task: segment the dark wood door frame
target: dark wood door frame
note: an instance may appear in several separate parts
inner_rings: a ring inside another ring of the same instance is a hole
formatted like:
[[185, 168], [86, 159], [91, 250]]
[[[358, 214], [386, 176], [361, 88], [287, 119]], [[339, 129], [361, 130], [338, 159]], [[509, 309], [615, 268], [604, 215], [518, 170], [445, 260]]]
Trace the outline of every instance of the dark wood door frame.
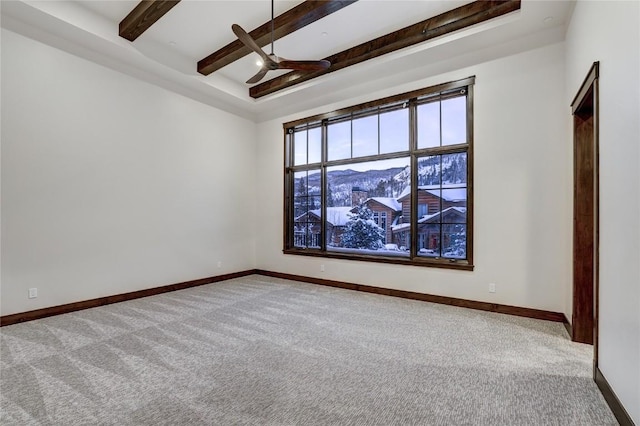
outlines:
[[574, 166], [573, 229], [573, 305], [571, 333], [572, 341], [594, 344], [594, 368], [597, 367], [598, 348], [598, 276], [599, 214], [598, 141], [598, 102], [599, 62], [595, 62], [586, 77], [571, 105], [573, 118]]

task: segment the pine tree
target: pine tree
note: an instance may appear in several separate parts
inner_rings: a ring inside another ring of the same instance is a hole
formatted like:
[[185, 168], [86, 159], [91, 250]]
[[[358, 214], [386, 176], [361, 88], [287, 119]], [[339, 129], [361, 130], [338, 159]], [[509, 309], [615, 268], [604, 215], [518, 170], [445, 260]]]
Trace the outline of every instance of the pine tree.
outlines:
[[376, 250], [383, 247], [384, 230], [377, 225], [373, 220], [373, 214], [369, 208], [364, 207], [356, 209], [356, 213], [352, 214], [346, 225], [342, 238], [342, 243], [343, 247], [361, 249]]
[[296, 185], [296, 188], [294, 196], [294, 216], [296, 217], [307, 212], [309, 210], [308, 205], [308, 190], [305, 178], [301, 177]]
[[326, 203], [327, 207], [334, 207], [334, 203], [332, 187], [331, 184], [327, 184], [326, 197], [325, 195]]
[[449, 235], [450, 241], [449, 247], [446, 248], [444, 255], [445, 257], [464, 258], [466, 257], [466, 227], [463, 225], [453, 225], [451, 230], [451, 234]]

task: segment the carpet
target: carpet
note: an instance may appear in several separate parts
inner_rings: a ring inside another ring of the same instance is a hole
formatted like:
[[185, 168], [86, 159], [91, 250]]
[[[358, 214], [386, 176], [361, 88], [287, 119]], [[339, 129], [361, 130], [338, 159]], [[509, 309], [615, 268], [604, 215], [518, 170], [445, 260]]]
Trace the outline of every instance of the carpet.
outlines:
[[617, 425], [616, 421], [592, 379], [592, 347], [570, 342], [562, 324], [258, 276], [250, 276], [0, 328], [0, 423], [4, 425], [546, 425]]

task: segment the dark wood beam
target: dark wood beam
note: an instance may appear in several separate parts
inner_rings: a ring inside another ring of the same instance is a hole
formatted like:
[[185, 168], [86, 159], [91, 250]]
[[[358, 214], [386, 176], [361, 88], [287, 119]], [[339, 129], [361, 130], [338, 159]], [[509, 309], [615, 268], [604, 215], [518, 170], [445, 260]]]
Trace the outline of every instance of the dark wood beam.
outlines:
[[[274, 40], [279, 39], [345, 7], [357, 1], [357, 0], [308, 0], [274, 18]], [[198, 62], [197, 67], [198, 72], [204, 75], [208, 75], [221, 68], [253, 52], [239, 41], [236, 40]], [[265, 46], [271, 42], [271, 20], [248, 33], [257, 43], [261, 47]]]
[[432, 39], [491, 19], [520, 9], [520, 0], [479, 0], [473, 2], [372, 40], [330, 56], [325, 59], [331, 62], [332, 66], [325, 70], [310, 72], [293, 71], [254, 86], [250, 88], [250, 97], [259, 98], [334, 71], [342, 69], [388, 53]]
[[181, 0], [143, 0], [119, 23], [119, 35], [124, 38], [132, 42], [176, 5]]

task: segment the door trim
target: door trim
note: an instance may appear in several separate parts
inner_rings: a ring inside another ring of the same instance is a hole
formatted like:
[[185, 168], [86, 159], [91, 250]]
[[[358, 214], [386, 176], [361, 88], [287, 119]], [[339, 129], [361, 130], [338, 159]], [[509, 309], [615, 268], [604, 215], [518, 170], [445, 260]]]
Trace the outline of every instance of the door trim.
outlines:
[[[594, 188], [593, 199], [593, 308], [593, 335], [594, 357], [593, 365], [595, 378], [598, 365], [598, 330], [599, 308], [599, 61], [593, 63], [582, 84], [571, 104], [572, 112], [572, 116], [574, 116], [574, 130], [575, 132], [575, 116], [584, 106], [592, 107], [593, 127], [593, 184]], [[574, 160], [576, 151], [575, 145], [576, 141], [574, 132]], [[574, 290], [574, 307], [573, 309], [575, 313], [575, 287]], [[575, 169], [574, 171], [574, 185], [576, 184]], [[572, 328], [575, 333], [576, 327], [572, 323]], [[575, 340], [573, 334], [571, 340]]]

